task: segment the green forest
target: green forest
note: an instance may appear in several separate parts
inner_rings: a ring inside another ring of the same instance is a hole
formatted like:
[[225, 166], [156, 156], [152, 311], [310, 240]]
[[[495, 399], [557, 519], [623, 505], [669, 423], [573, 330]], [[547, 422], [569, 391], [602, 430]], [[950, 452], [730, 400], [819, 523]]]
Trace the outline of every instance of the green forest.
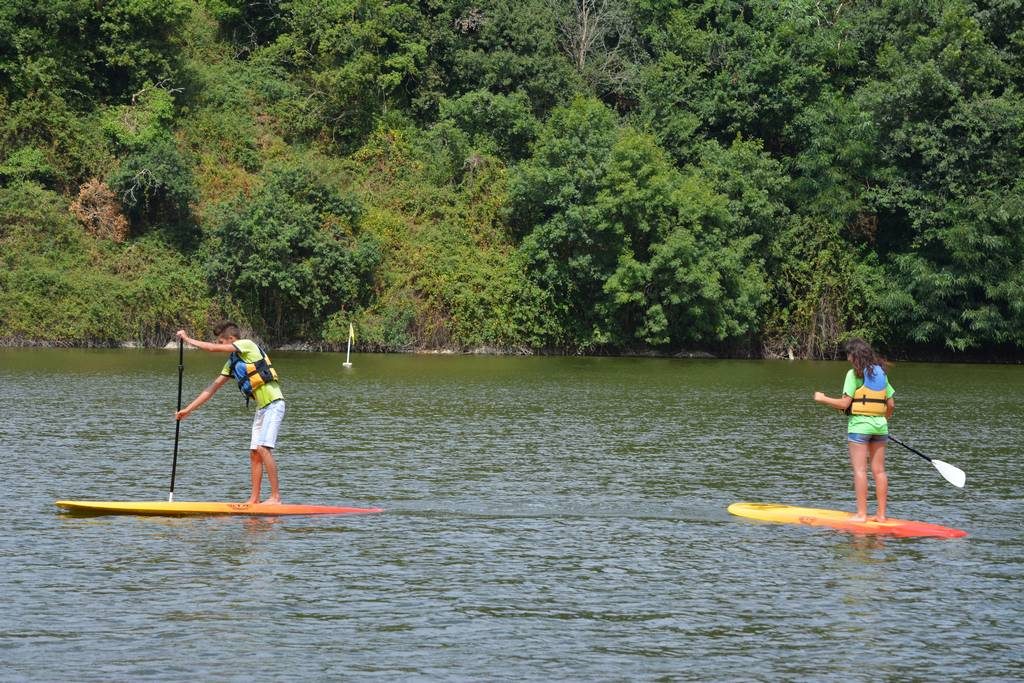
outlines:
[[5, 0], [0, 11], [0, 333], [6, 344], [165, 344], [181, 325], [203, 335], [213, 321], [229, 316], [266, 341], [337, 348], [353, 323], [359, 350], [490, 349], [502, 352], [712, 354], [776, 357], [832, 358], [842, 340], [857, 335], [898, 356], [1019, 354], [1024, 345], [1024, 4], [1019, 0], [805, 0], [676, 2], [655, 0]]

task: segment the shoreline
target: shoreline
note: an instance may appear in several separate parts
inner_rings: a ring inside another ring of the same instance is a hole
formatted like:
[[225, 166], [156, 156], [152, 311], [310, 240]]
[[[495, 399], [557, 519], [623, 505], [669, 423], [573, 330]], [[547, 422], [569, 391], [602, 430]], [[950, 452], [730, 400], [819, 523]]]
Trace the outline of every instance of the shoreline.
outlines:
[[[704, 350], [659, 351], [647, 349], [634, 350], [626, 349], [580, 353], [567, 350], [514, 347], [481, 346], [467, 349], [450, 348], [358, 349], [356, 353], [406, 354], [419, 355], [510, 356], [548, 356], [699, 359], [716, 360], [818, 360], [843, 360], [840, 358], [812, 358], [790, 355], [786, 356], [749, 353], [712, 352]], [[919, 349], [890, 354], [888, 358], [893, 362], [913, 362], [1024, 365], [1024, 349], [1006, 349], [960, 353], [939, 349]], [[0, 349], [131, 349], [135, 350], [176, 349], [177, 343], [172, 339], [165, 344], [148, 344], [136, 341], [58, 340], [47, 340], [12, 338], [0, 338]], [[271, 346], [276, 350], [315, 353], [345, 353], [345, 344], [321, 343], [294, 341]]]
[[[692, 358], [716, 359], [735, 358], [760, 358], [755, 356], [729, 355], [718, 355], [705, 351], [682, 351], [674, 353], [647, 350], [587, 353], [576, 353], [555, 349], [535, 349], [527, 347], [511, 347], [481, 346], [467, 349], [444, 347], [438, 348], [374, 349], [353, 350], [358, 353], [405, 354], [420, 355], [549, 356], [611, 357]], [[147, 344], [136, 341], [105, 341], [87, 340], [83, 341], [6, 339], [0, 338], [0, 349], [119, 349], [142, 350], [177, 350], [177, 344], [173, 339], [165, 344]], [[318, 353], [344, 353], [347, 345], [340, 343], [294, 341], [267, 346], [278, 351]], [[196, 350], [186, 345], [185, 351]]]

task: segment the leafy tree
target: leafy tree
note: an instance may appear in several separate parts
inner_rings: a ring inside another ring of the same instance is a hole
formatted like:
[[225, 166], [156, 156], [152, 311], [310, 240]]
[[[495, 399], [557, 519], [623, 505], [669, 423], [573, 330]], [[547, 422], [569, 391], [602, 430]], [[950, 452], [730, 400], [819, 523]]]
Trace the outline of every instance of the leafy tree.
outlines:
[[23, 147], [10, 155], [4, 163], [0, 164], [0, 178], [6, 181], [31, 180], [41, 184], [50, 184], [56, 179], [56, 171], [51, 165], [44, 152], [37, 147]]
[[265, 185], [251, 197], [231, 201], [217, 212], [208, 266], [214, 288], [243, 304], [263, 324], [270, 334], [278, 338], [316, 334], [323, 318], [341, 309], [365, 305], [373, 272], [381, 258], [377, 241], [359, 232], [361, 208], [354, 198], [344, 195], [305, 166], [294, 164], [275, 167], [268, 173]]
[[272, 42], [286, 30], [291, 3], [286, 0], [264, 0], [257, 2], [245, 0], [204, 0], [205, 6], [219, 23], [222, 33], [238, 50], [238, 56], [249, 55], [259, 48]]
[[963, 1], [937, 7], [926, 4], [890, 7], [889, 19], [899, 26], [913, 25], [916, 31], [894, 31], [878, 52], [876, 76], [857, 91], [856, 98], [877, 128], [877, 164], [867, 198], [878, 215], [877, 247], [897, 291], [877, 299], [880, 309], [892, 317], [900, 341], [965, 350], [986, 343], [1017, 343], [1024, 338], [1018, 294], [1024, 265], [1020, 228], [1020, 189], [1024, 180], [1024, 169], [1019, 142], [1024, 139], [1024, 97], [1006, 82], [1014, 66], [1004, 60], [1006, 53], [986, 36], [975, 6]]
[[814, 30], [813, 2], [798, 2], [791, 8], [767, 1], [743, 3], [709, 0], [670, 11], [663, 29], [652, 28], [651, 44], [655, 57], [642, 71], [640, 90], [642, 115], [677, 158], [690, 159], [692, 139], [696, 132], [726, 142], [738, 134], [763, 140], [765, 147], [776, 154], [786, 153], [791, 147], [787, 125], [815, 97], [825, 78], [821, 54], [804, 54], [800, 46], [809, 41]]
[[768, 291], [761, 265], [750, 253], [754, 237], [732, 241], [725, 240], [720, 232], [680, 227], [669, 234], [665, 240], [655, 245], [650, 264], [650, 289], [654, 291], [638, 339], [652, 345], [719, 345], [740, 342], [753, 336], [759, 331], [760, 311]]
[[546, 0], [485, 0], [479, 3], [460, 3], [464, 9], [454, 19], [455, 32], [448, 51], [439, 59], [449, 74], [448, 92], [454, 97], [479, 89], [510, 96], [517, 91], [524, 93], [535, 114], [542, 117], [554, 107], [567, 102], [576, 94], [588, 90], [562, 52], [559, 29], [560, 7]]
[[722, 226], [726, 237], [734, 239], [754, 237], [760, 254], [775, 260], [783, 257], [775, 246], [790, 219], [791, 210], [785, 201], [790, 192], [791, 179], [784, 165], [767, 153], [760, 140], [736, 138], [726, 147], [712, 140], [699, 146], [699, 163], [695, 169], [710, 187], [727, 198], [728, 225]]
[[460, 129], [468, 134], [477, 148], [495, 153], [504, 160], [518, 160], [528, 154], [530, 145], [534, 139], [539, 125], [531, 112], [529, 99], [521, 92], [517, 91], [510, 95], [493, 94], [487, 91], [474, 91], [452, 100], [441, 100], [439, 118], [453, 122]]
[[611, 225], [601, 223], [594, 204], [604, 172], [604, 163], [616, 137], [616, 119], [612, 112], [595, 100], [577, 99], [571, 106], [555, 110], [538, 138], [533, 158], [518, 167], [510, 180], [513, 226], [524, 238], [521, 246], [533, 275], [541, 288], [551, 293], [561, 331], [551, 342], [558, 344], [578, 344], [586, 348], [600, 339], [595, 303], [602, 295], [603, 284], [614, 269], [621, 241]]
[[147, 87], [132, 104], [109, 109], [103, 125], [120, 160], [108, 179], [110, 185], [118, 194], [122, 205], [137, 231], [154, 226], [165, 229], [169, 237], [181, 246], [192, 246], [197, 236], [191, 215], [191, 205], [197, 198], [198, 194], [190, 162], [180, 150], [170, 127], [174, 115], [172, 95], [163, 89]]
[[171, 228], [171, 234], [183, 239], [181, 245], [187, 245], [192, 234], [190, 227], [190, 204], [198, 197], [190, 165], [179, 150], [174, 140], [169, 137], [161, 137], [150, 141], [127, 156], [109, 178], [110, 185], [118, 192], [122, 204], [133, 223], [141, 228], [157, 225]]
[[52, 189], [71, 194], [87, 177], [103, 174], [114, 161], [95, 116], [81, 116], [72, 111], [64, 100], [48, 93], [8, 102], [0, 98], [0, 183], [17, 178], [30, 178]]
[[288, 27], [266, 51], [266, 56], [289, 67], [301, 84], [303, 92], [291, 111], [292, 122], [298, 132], [344, 146], [356, 144], [374, 128], [374, 117], [393, 107], [407, 107], [426, 62], [427, 50], [424, 18], [414, 3], [383, 0], [330, 0], [322, 3], [288, 3]]
[[98, 101], [123, 101], [147, 83], [177, 79], [179, 52], [175, 39], [193, 9], [187, 0], [114, 0], [98, 3], [81, 0], [11, 0], [0, 5], [0, 90], [13, 100], [46, 92], [84, 108]]
[[609, 319], [610, 340], [616, 345], [643, 344], [653, 346], [732, 343], [756, 334], [761, 306], [767, 293], [762, 262], [752, 248], [761, 236], [747, 233], [741, 214], [731, 213], [728, 199], [699, 175], [684, 175], [672, 167], [666, 154], [647, 136], [626, 132], [620, 137], [610, 155], [604, 189], [599, 196], [603, 219], [614, 223], [627, 238], [616, 269], [603, 288], [612, 298], [598, 305]]
[[734, 237], [727, 201], [698, 176], [681, 174], [650, 136], [616, 127], [612, 112], [593, 100], [578, 100], [569, 107], [556, 110], [538, 139], [533, 159], [518, 168], [511, 184], [515, 216], [532, 223], [521, 244], [532, 276], [552, 297], [563, 336], [552, 341], [585, 349], [597, 346], [665, 345], [687, 343], [717, 344], [753, 334], [765, 291], [760, 261], [750, 252], [756, 236]]

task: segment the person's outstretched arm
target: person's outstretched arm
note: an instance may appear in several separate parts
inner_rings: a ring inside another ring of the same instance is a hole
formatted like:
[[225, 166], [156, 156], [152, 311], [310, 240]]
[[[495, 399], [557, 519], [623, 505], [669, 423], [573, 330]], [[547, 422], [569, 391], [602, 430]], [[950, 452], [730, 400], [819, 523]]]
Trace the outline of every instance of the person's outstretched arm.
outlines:
[[850, 406], [852, 402], [852, 396], [844, 395], [840, 398], [832, 398], [819, 391], [814, 393], [814, 400], [819, 403], [830, 407], [841, 412], [845, 412]]
[[189, 345], [202, 350], [211, 352], [228, 353], [232, 353], [237, 349], [231, 344], [224, 344], [193, 339], [183, 330], [178, 330], [176, 336]]
[[225, 375], [220, 375], [205, 389], [186, 407], [176, 412], [176, 420], [182, 420], [192, 412], [207, 401], [226, 383], [232, 378]]

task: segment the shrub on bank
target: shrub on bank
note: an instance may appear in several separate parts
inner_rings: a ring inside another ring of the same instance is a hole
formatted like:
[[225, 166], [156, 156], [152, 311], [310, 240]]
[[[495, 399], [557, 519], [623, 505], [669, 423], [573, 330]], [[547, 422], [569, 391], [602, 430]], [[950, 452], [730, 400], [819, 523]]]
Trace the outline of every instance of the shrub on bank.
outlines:
[[153, 237], [122, 244], [91, 236], [75, 221], [65, 198], [34, 183], [24, 182], [0, 189], [0, 336], [9, 340], [29, 340], [59, 343], [87, 343], [110, 344], [128, 340], [148, 345], [164, 344], [182, 324], [202, 330], [215, 315], [216, 307], [205, 286], [201, 269], [175, 250]]

